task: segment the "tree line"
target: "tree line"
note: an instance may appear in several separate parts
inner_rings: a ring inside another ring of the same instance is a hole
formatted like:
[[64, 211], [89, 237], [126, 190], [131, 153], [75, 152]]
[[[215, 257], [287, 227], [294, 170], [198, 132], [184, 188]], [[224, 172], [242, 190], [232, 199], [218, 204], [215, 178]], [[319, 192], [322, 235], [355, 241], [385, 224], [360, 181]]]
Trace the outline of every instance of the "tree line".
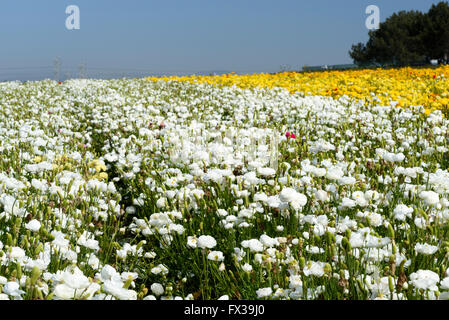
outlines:
[[446, 1], [433, 5], [427, 13], [423, 13], [419, 11], [402, 11], [395, 13], [380, 24], [379, 29], [375, 30], [369, 31], [369, 39], [367, 43], [358, 43], [353, 45], [349, 53], [355, 64], [361, 65], [370, 63], [385, 64], [408, 65], [421, 62], [424, 63], [433, 60], [437, 60], [441, 63], [448, 63], [449, 57], [449, 5]]

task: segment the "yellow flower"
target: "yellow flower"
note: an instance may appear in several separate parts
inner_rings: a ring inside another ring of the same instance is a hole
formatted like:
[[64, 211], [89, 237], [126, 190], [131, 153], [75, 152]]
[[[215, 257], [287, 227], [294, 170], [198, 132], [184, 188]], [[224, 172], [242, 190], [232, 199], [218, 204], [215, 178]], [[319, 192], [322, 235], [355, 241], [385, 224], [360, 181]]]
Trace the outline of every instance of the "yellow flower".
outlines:
[[106, 171], [107, 169], [104, 163], [99, 160], [94, 160], [90, 162], [89, 161], [88, 167], [90, 168], [94, 168], [96, 172]]
[[[308, 95], [317, 95], [330, 96], [337, 98], [346, 95], [357, 100], [363, 100], [368, 105], [378, 104], [385, 105], [397, 100], [399, 107], [406, 107], [414, 105], [423, 105], [428, 109], [436, 108], [441, 109], [445, 107], [449, 101], [442, 98], [446, 98], [449, 85], [449, 66], [442, 66], [437, 68], [423, 68], [415, 69], [410, 67], [393, 69], [365, 69], [340, 71], [306, 72], [299, 73], [289, 72], [274, 74], [266, 74], [242, 75], [230, 74], [210, 76], [156, 77], [150, 77], [146, 80], [153, 81], [167, 80], [176, 81], [186, 81], [194, 83], [206, 83], [218, 86], [234, 86], [245, 89], [283, 87], [291, 93], [299, 92]], [[439, 103], [435, 104], [436, 99]]]
[[102, 172], [92, 177], [100, 181], [105, 180], [108, 178], [108, 174], [106, 172]]

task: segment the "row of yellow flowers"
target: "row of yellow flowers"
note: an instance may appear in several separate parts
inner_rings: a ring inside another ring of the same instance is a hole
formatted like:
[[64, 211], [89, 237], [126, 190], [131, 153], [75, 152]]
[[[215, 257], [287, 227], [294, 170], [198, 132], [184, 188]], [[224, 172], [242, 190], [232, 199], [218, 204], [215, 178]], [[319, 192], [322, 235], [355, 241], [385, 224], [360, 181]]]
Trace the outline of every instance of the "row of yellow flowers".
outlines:
[[291, 93], [300, 92], [306, 95], [314, 95], [331, 96], [337, 98], [347, 95], [358, 100], [363, 100], [367, 104], [374, 104], [388, 105], [396, 100], [398, 106], [422, 105], [429, 111], [437, 109], [446, 109], [449, 105], [449, 66], [442, 66], [437, 68], [420, 68], [372, 69], [337, 71], [311, 72], [298, 73], [294, 72], [288, 72], [273, 74], [262, 74], [242, 75], [230, 74], [210, 76], [160, 77], [150, 77], [146, 79], [153, 81], [163, 80], [186, 81], [212, 84], [222, 86], [230, 86], [235, 85], [241, 88], [265, 88], [282, 87], [288, 89]]

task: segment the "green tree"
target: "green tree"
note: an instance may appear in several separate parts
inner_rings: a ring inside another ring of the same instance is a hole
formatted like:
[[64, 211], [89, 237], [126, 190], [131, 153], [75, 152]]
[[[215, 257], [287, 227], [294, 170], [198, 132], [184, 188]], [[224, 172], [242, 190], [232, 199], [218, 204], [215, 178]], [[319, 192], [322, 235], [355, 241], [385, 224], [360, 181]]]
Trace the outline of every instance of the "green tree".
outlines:
[[379, 29], [369, 32], [369, 39], [366, 45], [359, 43], [353, 46], [349, 53], [356, 64], [371, 63], [393, 63], [401, 65], [409, 64], [416, 61], [423, 61], [426, 59], [424, 38], [424, 33], [426, 21], [426, 16], [422, 12], [416, 11], [401, 11], [387, 18], [385, 22], [381, 23]]
[[353, 45], [350, 52], [349, 53], [354, 62], [359, 64], [366, 63], [370, 62], [368, 58], [367, 49], [366, 45], [362, 43], [358, 43], [354, 45]]
[[448, 60], [449, 56], [449, 4], [446, 2], [441, 2], [436, 5], [433, 5], [425, 17], [425, 21], [424, 42], [426, 55], [430, 58]]

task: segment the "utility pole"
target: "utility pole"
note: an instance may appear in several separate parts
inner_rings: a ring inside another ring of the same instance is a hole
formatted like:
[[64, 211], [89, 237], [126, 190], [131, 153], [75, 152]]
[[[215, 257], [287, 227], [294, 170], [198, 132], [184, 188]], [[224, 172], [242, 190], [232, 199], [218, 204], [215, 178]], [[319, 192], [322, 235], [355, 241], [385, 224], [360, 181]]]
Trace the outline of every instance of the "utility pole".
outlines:
[[54, 69], [54, 80], [56, 81], [60, 81], [61, 62], [61, 59], [58, 57], [53, 61]]

